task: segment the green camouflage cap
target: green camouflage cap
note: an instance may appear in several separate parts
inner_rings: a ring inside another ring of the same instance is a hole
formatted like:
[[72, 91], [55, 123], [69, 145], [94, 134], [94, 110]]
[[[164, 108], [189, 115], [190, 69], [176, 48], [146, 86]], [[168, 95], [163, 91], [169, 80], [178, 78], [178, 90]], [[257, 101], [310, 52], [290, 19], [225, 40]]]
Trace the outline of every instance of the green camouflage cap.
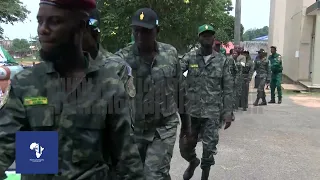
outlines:
[[198, 28], [198, 35], [199, 35], [204, 32], [206, 31], [210, 31], [214, 34], [215, 33], [214, 29], [211, 25], [205, 24], [201, 26]]

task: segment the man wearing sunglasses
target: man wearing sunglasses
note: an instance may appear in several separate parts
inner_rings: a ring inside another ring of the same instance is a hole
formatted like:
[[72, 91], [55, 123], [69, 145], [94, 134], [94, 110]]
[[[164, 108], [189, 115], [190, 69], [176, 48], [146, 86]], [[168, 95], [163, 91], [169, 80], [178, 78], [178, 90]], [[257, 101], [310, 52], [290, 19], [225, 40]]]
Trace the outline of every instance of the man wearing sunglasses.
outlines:
[[104, 49], [100, 44], [100, 18], [99, 11], [96, 9], [94, 9], [94, 10], [90, 12], [90, 16], [88, 22], [88, 27], [86, 32], [84, 33], [82, 46], [84, 51], [89, 52], [92, 58], [95, 59], [98, 57], [101, 58], [102, 55], [108, 57], [112, 55], [113, 54], [109, 52]]
[[[125, 84], [129, 83], [130, 80], [127, 75], [131, 73], [131, 69], [127, 63], [123, 60], [119, 58], [110, 60], [104, 57], [111, 57], [115, 55], [105, 50], [100, 44], [100, 15], [98, 10], [95, 9], [89, 13], [88, 28], [84, 35], [83, 40], [83, 50], [90, 53], [91, 57], [96, 61], [104, 61], [106, 66], [116, 67], [118, 75], [122, 78], [123, 83]], [[109, 157], [106, 160], [109, 166], [110, 170], [108, 176], [111, 179], [115, 179], [119, 178], [116, 173], [120, 166], [116, 167], [116, 164], [118, 164], [117, 159], [111, 158], [113, 157], [109, 154], [110, 152], [109, 147], [106, 147], [106, 152], [105, 157]], [[134, 108], [134, 103], [133, 98], [130, 98], [130, 109], [133, 110]], [[134, 140], [134, 136], [132, 136], [133, 142]], [[121, 68], [126, 67], [128, 68]], [[134, 114], [131, 115], [134, 116]]]

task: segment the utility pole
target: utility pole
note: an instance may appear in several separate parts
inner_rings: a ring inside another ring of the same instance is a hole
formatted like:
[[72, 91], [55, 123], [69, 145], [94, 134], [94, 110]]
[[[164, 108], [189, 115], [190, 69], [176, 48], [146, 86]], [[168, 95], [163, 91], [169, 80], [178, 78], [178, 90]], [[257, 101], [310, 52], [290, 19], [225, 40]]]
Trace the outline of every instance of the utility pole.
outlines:
[[241, 0], [236, 0], [235, 11], [235, 15], [234, 32], [234, 45], [240, 45], [241, 35]]

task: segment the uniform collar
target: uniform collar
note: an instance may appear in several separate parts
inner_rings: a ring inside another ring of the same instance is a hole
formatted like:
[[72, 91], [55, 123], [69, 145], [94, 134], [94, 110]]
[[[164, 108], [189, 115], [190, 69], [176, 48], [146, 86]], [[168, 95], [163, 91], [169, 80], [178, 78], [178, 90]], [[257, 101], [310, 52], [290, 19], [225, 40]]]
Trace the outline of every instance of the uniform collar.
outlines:
[[[99, 70], [100, 68], [103, 64], [104, 63], [102, 58], [96, 58], [96, 60], [93, 60], [88, 52], [84, 52], [85, 57], [88, 59], [88, 66], [85, 71], [86, 73], [87, 74], [88, 74], [95, 71]], [[49, 74], [53, 73], [57, 73], [57, 72], [54, 67], [52, 62], [47, 62], [47, 61], [45, 62], [46, 66], [46, 73]]]
[[[197, 55], [202, 56], [204, 56], [202, 50], [202, 48], [199, 48], [197, 51]], [[218, 52], [217, 52], [214, 50], [213, 49], [211, 56], [214, 57], [218, 54], [220, 53]]]
[[[133, 50], [133, 54], [137, 56], [139, 56], [140, 55], [138, 47], [136, 43], [135, 42], [132, 46]], [[155, 52], [159, 53], [160, 46], [159, 42], [156, 41], [155, 44]]]

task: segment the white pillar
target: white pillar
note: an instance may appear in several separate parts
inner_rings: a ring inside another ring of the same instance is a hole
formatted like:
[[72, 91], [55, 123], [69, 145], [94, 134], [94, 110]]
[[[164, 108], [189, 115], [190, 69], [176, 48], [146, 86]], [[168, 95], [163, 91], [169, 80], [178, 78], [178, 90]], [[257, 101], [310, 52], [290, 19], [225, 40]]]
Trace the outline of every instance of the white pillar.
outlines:
[[313, 69], [312, 72], [312, 82], [311, 82], [313, 86], [319, 86], [320, 84], [320, 50], [319, 52], [320, 46], [320, 13], [319, 9], [316, 16], [315, 27], [315, 36], [314, 51]]

